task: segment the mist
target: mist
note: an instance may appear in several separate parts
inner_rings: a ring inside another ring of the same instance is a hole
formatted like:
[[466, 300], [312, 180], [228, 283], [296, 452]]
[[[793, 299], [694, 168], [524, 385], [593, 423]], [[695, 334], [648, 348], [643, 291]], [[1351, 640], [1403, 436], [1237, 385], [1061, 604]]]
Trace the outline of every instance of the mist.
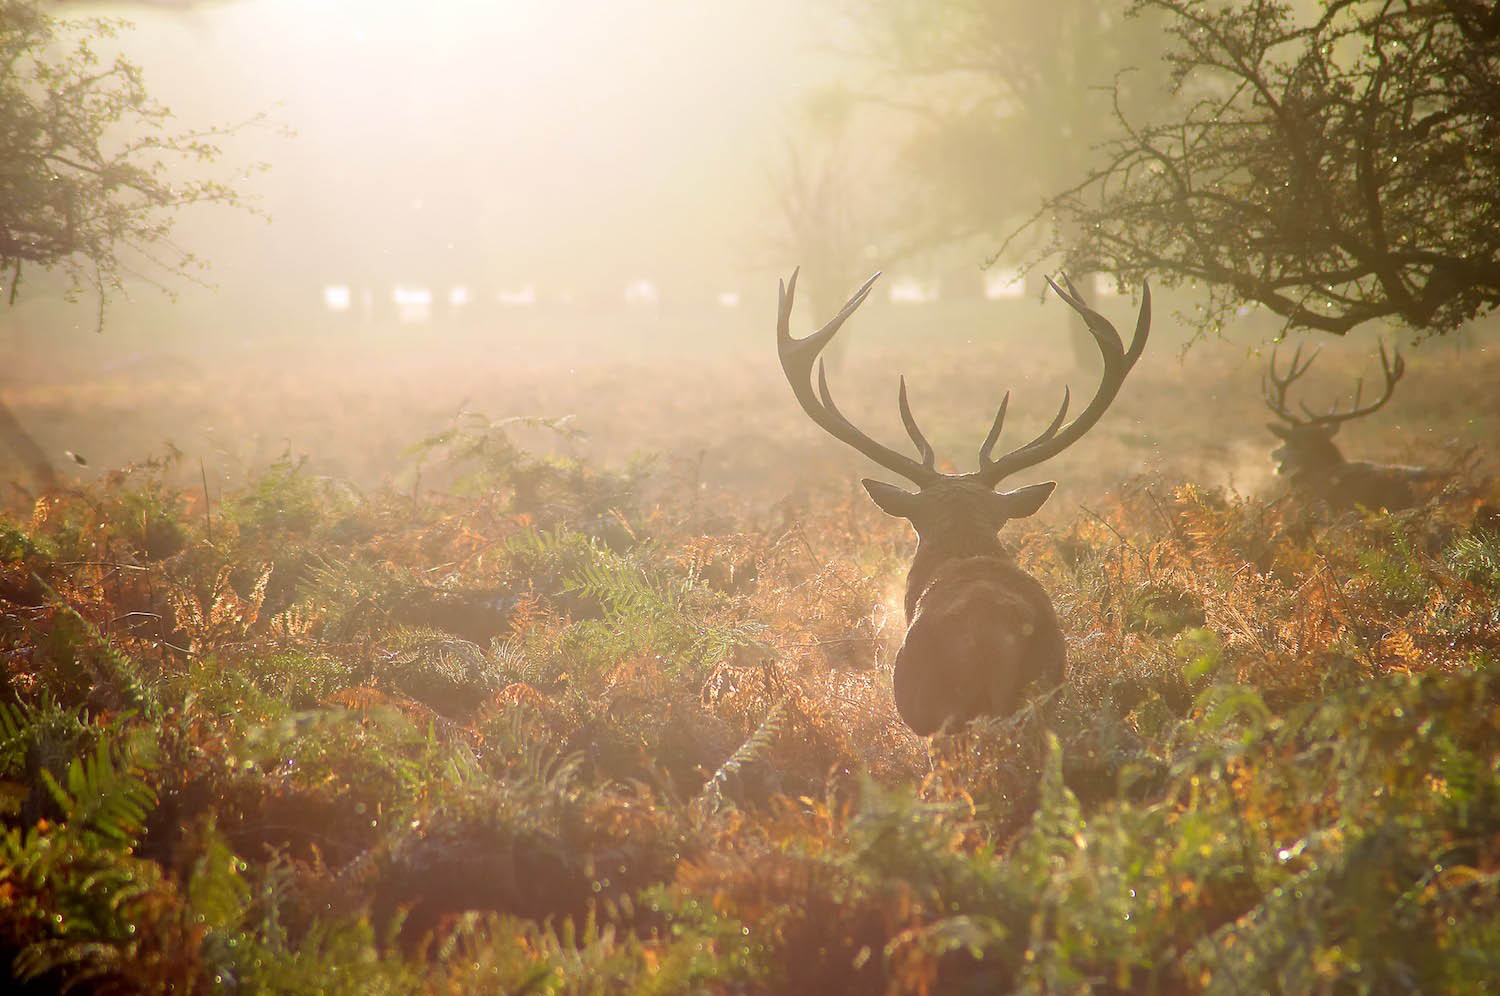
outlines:
[[798, 94], [834, 70], [826, 41], [808, 35], [815, 18], [795, 3], [621, 3], [497, 4], [455, 0], [427, 6], [265, 0], [163, 12], [129, 6], [97, 8], [136, 23], [119, 44], [143, 68], [154, 94], [184, 122], [218, 124], [265, 112], [268, 120], [226, 143], [225, 163], [265, 160], [271, 167], [253, 186], [273, 225], [223, 213], [182, 217], [179, 237], [214, 263], [211, 280], [236, 299], [250, 286], [309, 297], [314, 283], [473, 285], [477, 294], [530, 286], [541, 296], [620, 296], [633, 280], [674, 289], [735, 290], [764, 252], [767, 151], [775, 149]]
[[[1112, 73], [1108, 60], [1050, 18], [1027, 16], [1013, 27], [1044, 73], [1045, 106], [1028, 118], [1003, 100], [974, 106], [1019, 124], [1020, 145], [968, 147], [960, 114], [957, 151], [915, 140], [932, 107], [962, 108], [975, 78], [943, 72], [894, 78], [860, 46], [860, 24], [836, 4], [574, 2], [536, 5], [453, 0], [431, 5], [253, 0], [183, 5], [69, 4], [68, 15], [124, 17], [132, 24], [109, 43], [141, 67], [147, 88], [183, 128], [231, 127], [216, 161], [199, 167], [242, 188], [255, 211], [212, 206], [177, 211], [172, 241], [208, 263], [199, 285], [128, 267], [97, 334], [97, 304], [87, 293], [72, 304], [40, 273], [0, 319], [13, 347], [8, 396], [46, 452], [90, 454], [84, 478], [175, 446], [229, 487], [283, 455], [367, 485], [391, 479], [404, 447], [450, 424], [458, 412], [574, 418], [588, 440], [568, 444], [608, 462], [653, 452], [713, 485], [769, 503], [810, 481], [845, 489], [863, 462], [807, 421], [790, 396], [772, 346], [777, 280], [803, 267], [795, 333], [816, 329], [869, 273], [887, 271], [831, 358], [835, 394], [880, 439], [902, 440], [893, 387], [902, 372], [946, 461], [965, 470], [1002, 393], [1016, 390], [1013, 433], [1045, 425], [1065, 387], [1086, 392], [1098, 378], [1099, 354], [1038, 279], [1013, 280], [1018, 257], [994, 260], [1009, 222], [1082, 161], [1106, 111], [1096, 85]], [[1128, 390], [1081, 455], [1063, 454], [1055, 470], [1078, 475], [1053, 504], [1058, 510], [1136, 474], [1194, 467], [1210, 481], [1258, 487], [1268, 475], [1254, 386], [1261, 344], [1280, 330], [1262, 314], [1244, 311], [1233, 341], [1197, 347], [1193, 369], [1181, 365], [1192, 293], [1158, 291], [1153, 343]], [[1147, 414], [1166, 390], [1228, 414], [1231, 429], [1162, 425]], [[1084, 281], [1087, 295], [1116, 322], [1129, 323], [1137, 301], [1104, 278]], [[1357, 343], [1338, 362], [1353, 371], [1364, 361]], [[1186, 431], [1192, 446], [1161, 444]]]
[[577, 416], [595, 451], [615, 462], [637, 451], [691, 459], [714, 485], [758, 484], [769, 501], [807, 476], [841, 481], [855, 457], [820, 436], [789, 400], [771, 345], [777, 280], [804, 266], [799, 324], [820, 325], [870, 271], [889, 269], [837, 363], [852, 408], [901, 438], [888, 388], [898, 370], [931, 369], [916, 391], [957, 403], [933, 413], [940, 439], [971, 449], [969, 422], [986, 420], [1003, 384], [955, 390], [949, 360], [931, 366], [935, 341], [970, 349], [996, 340], [1031, 344], [1010, 370], [1038, 380], [1035, 416], [1043, 419], [1075, 361], [1062, 330], [1063, 314], [996, 271], [987, 278], [1000, 297], [987, 300], [981, 266], [999, 238], [898, 252], [923, 219], [907, 214], [889, 179], [912, 116], [851, 95], [872, 84], [836, 6], [786, 2], [497, 4], [455, 0], [430, 6], [261, 0], [176, 6], [71, 4], [69, 16], [121, 16], [132, 24], [108, 43], [140, 67], [152, 98], [172, 109], [176, 128], [232, 127], [209, 171], [244, 190], [254, 212], [214, 206], [178, 211], [172, 241], [207, 262], [201, 285], [170, 278], [162, 295], [150, 266], [125, 267], [125, 292], [111, 295], [100, 335], [91, 298], [64, 305], [42, 277], [2, 316], [17, 347], [11, 398], [47, 451], [93, 454], [84, 477], [171, 446], [207, 460], [209, 475], [232, 485], [281, 455], [302, 456], [323, 472], [374, 484], [390, 475], [400, 449], [472, 409], [491, 415]]

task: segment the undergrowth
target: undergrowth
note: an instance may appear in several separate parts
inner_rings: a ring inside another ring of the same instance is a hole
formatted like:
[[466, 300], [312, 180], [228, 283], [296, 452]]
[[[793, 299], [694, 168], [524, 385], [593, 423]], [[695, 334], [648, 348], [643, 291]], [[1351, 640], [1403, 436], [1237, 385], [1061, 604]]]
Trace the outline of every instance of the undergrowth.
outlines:
[[17, 992], [1024, 992], [1478, 992], [1500, 975], [1500, 536], [1472, 518], [1494, 487], [1469, 480], [1410, 514], [1332, 513], [1146, 481], [1059, 531], [1007, 533], [1019, 561], [1053, 593], [1070, 648], [1067, 682], [1017, 713], [923, 741], [899, 725], [888, 685], [901, 619], [886, 603], [911, 546], [901, 527], [863, 505], [829, 500], [796, 517], [703, 511], [698, 494], [641, 502], [646, 463], [616, 472], [526, 452], [506, 424], [470, 416], [409, 453], [412, 472], [399, 489], [364, 495], [283, 461], [219, 506], [165, 484], [173, 453], [82, 490], [54, 493], [0, 522], [0, 978]]

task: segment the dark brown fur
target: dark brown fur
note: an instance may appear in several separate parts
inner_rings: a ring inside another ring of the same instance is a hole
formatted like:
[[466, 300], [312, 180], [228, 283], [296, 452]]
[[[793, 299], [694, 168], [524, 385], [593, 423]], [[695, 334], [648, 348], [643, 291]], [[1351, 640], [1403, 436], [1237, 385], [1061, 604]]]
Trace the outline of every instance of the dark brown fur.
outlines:
[[936, 733], [945, 720], [957, 725], [981, 715], [1009, 715], [1020, 706], [1024, 691], [1032, 684], [1044, 689], [1062, 682], [1066, 657], [1065, 645], [1051, 602], [1041, 585], [1002, 554], [947, 560], [910, 602], [907, 632], [893, 669], [896, 705], [904, 721], [919, 735]]

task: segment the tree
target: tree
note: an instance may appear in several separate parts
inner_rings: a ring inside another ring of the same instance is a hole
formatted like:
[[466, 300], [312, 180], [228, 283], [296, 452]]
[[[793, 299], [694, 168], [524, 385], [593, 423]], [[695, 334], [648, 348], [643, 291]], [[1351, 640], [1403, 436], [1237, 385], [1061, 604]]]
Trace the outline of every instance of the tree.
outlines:
[[1441, 334], [1500, 303], [1500, 9], [1482, 0], [1326, 0], [1304, 16], [1283, 0], [1211, 5], [1197, 0], [1135, 0], [1133, 10], [1165, 15], [1172, 42], [1166, 56], [1174, 102], [1152, 122], [1116, 104], [1119, 135], [1103, 144], [1104, 159], [1075, 185], [1045, 199], [1033, 222], [1067, 219], [1073, 238], [1051, 241], [1073, 268], [1110, 270], [1133, 282], [1149, 275], [1166, 283], [1203, 282], [1210, 295], [1201, 326], [1208, 330], [1241, 305], [1258, 302], [1297, 326], [1341, 334], [1371, 319], [1388, 319]]
[[904, 113], [913, 124], [900, 152], [913, 249], [979, 238], [987, 242], [1030, 212], [1056, 176], [1079, 173], [1092, 162], [1094, 137], [1110, 117], [1108, 88], [1123, 68], [1136, 66], [1149, 75], [1159, 48], [1157, 28], [1149, 18], [1125, 19], [1122, 9], [1085, 0], [1060, 0], [1043, 6], [1027, 0], [959, 0], [941, 5], [912, 0], [854, 0], [846, 10], [856, 38], [855, 57], [870, 69], [858, 91], [869, 101]]
[[[870, 103], [905, 116], [910, 126], [897, 155], [902, 203], [893, 215], [901, 224], [884, 243], [886, 257], [941, 249], [994, 263], [996, 234], [1015, 228], [1054, 187], [1057, 178], [1082, 174], [1096, 163], [1096, 138], [1111, 121], [1111, 88], [1125, 69], [1136, 69], [1127, 84], [1114, 91], [1126, 103], [1159, 73], [1160, 29], [1151, 17], [1126, 18], [1123, 6], [1083, 0], [1059, 0], [1045, 5], [1025, 0], [960, 0], [939, 4], [915, 0], [845, 0], [856, 62], [869, 68], [857, 91]], [[1090, 364], [1097, 352], [1082, 320], [1069, 311], [1074, 357]], [[1025, 232], [1041, 245], [1070, 240], [1069, 219], [1058, 217], [1056, 230], [1032, 223]], [[1080, 281], [1092, 271], [1078, 266], [1071, 275]]]
[[[885, 220], [881, 179], [869, 158], [856, 155], [856, 143], [850, 137], [857, 101], [844, 90], [831, 87], [812, 90], [793, 110], [781, 160], [766, 164], [766, 188], [771, 198], [765, 216], [769, 223], [761, 238], [776, 266], [793, 259], [801, 270], [811, 305], [811, 315], [819, 324], [833, 318], [856, 286], [869, 276], [867, 250]], [[849, 344], [844, 337], [831, 342], [824, 356], [831, 370], [840, 366]]]
[[[16, 302], [27, 267], [65, 273], [70, 298], [88, 289], [95, 294], [99, 328], [111, 294], [122, 289], [124, 276], [140, 277], [165, 289], [176, 279], [193, 279], [203, 262], [171, 240], [172, 222], [179, 209], [203, 203], [247, 207], [235, 185], [215, 179], [185, 177], [173, 167], [184, 163], [196, 170], [215, 162], [221, 154], [215, 140], [243, 126], [193, 131], [170, 131], [171, 113], [150, 98], [138, 67], [123, 57], [103, 59], [95, 46], [116, 36], [123, 22], [97, 19], [71, 23], [52, 18], [33, 0], [0, 0], [0, 279], [8, 305]], [[45, 488], [56, 482], [49, 462], [0, 400], [0, 437], [22, 458]]]

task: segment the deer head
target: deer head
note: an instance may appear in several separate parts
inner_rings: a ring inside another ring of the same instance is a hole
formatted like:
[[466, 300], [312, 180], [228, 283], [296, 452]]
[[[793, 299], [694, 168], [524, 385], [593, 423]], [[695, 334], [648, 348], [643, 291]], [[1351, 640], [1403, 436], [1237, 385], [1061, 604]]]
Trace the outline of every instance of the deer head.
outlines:
[[1361, 408], [1362, 378], [1357, 383], [1353, 401], [1348, 411], [1339, 411], [1337, 403], [1324, 414], [1316, 414], [1304, 404], [1300, 405], [1303, 414], [1299, 417], [1288, 409], [1286, 396], [1289, 386], [1304, 374], [1319, 354], [1316, 350], [1303, 362], [1300, 344], [1294, 353], [1290, 367], [1284, 375], [1278, 371], [1277, 352], [1274, 348], [1262, 385], [1265, 402], [1269, 410], [1285, 424], [1268, 423], [1266, 427], [1284, 443], [1271, 453], [1278, 473], [1287, 475], [1294, 480], [1323, 477], [1344, 464], [1346, 460], [1333, 439], [1342, 423], [1374, 413], [1391, 399], [1396, 384], [1405, 373], [1405, 363], [1398, 350], [1392, 360], [1381, 342], [1380, 355], [1384, 379], [1384, 388], [1379, 398]]
[[[1104, 374], [1094, 397], [1078, 416], [1064, 425], [1071, 399], [1067, 388], [1053, 421], [1035, 438], [997, 457], [992, 455], [1001, 434], [1009, 400], [1007, 391], [979, 452], [979, 469], [966, 474], [945, 474], [935, 469], [935, 453], [911, 413], [904, 378], [899, 378], [898, 405], [901, 419], [920, 457], [913, 459], [870, 438], [840, 413], [830, 393], [820, 353], [867, 296], [879, 274], [872, 276], [828, 323], [807, 338], [793, 339], [789, 327], [798, 272], [780, 288], [777, 336], [779, 359], [798, 402], [817, 425], [882, 467], [916, 484], [917, 491], [866, 478], [862, 483], [878, 507], [913, 524], [919, 543], [908, 577], [905, 605], [909, 626], [895, 669], [896, 700], [903, 719], [918, 733], [934, 732], [945, 721], [1014, 710], [1020, 690], [1033, 678], [1061, 674], [1063, 649], [1050, 601], [1037, 583], [1010, 563], [996, 535], [1008, 520], [1035, 514], [1055, 489], [1055, 481], [997, 492], [1001, 480], [1053, 457], [1082, 437], [1102, 417], [1146, 345], [1150, 321], [1150, 292], [1146, 287], [1131, 346], [1127, 350], [1114, 326], [1085, 304], [1065, 276], [1066, 291], [1048, 279], [1053, 290], [1084, 319], [1104, 358]], [[816, 391], [811, 376], [817, 363]]]

